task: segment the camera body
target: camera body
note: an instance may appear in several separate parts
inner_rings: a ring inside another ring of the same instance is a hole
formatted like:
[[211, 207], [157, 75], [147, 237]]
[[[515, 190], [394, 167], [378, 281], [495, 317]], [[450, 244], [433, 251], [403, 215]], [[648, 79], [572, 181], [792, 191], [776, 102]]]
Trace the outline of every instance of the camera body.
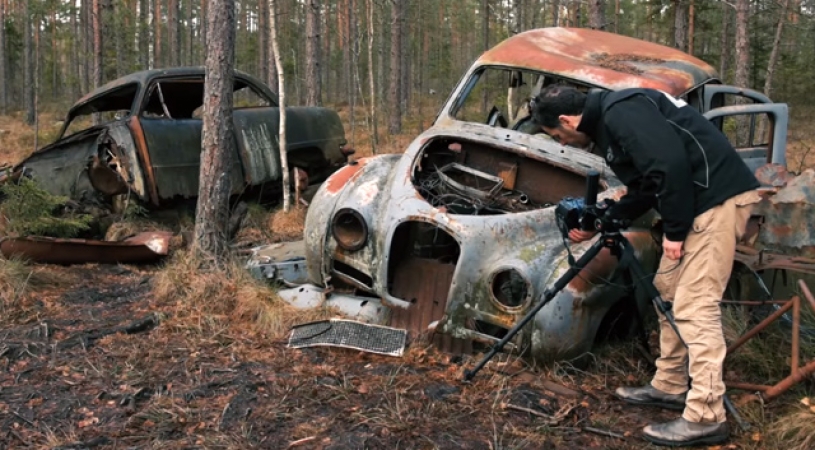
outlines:
[[628, 226], [627, 220], [611, 219], [605, 216], [610, 207], [614, 204], [613, 200], [606, 199], [598, 203], [596, 199], [599, 185], [599, 174], [593, 171], [588, 174], [587, 183], [587, 192], [585, 198], [565, 197], [557, 204], [555, 212], [557, 224], [565, 239], [570, 229], [579, 229], [585, 231], [604, 231], [608, 232], [615, 231]]

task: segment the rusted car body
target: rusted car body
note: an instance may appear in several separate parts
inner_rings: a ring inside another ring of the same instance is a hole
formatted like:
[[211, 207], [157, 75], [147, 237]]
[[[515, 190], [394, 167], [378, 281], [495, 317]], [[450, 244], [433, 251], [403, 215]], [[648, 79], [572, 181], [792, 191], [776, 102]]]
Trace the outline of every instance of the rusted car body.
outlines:
[[[136, 72], [111, 82], [79, 99], [69, 111], [56, 141], [34, 153], [14, 168], [36, 179], [43, 188], [52, 193], [78, 199], [97, 193], [105, 197], [128, 194], [138, 198], [147, 205], [158, 206], [177, 198], [197, 197], [200, 160], [202, 124], [201, 113], [204, 94], [204, 69], [198, 66]], [[244, 191], [247, 187], [277, 189], [282, 175], [277, 141], [279, 117], [276, 95], [267, 86], [248, 74], [236, 71], [233, 93], [233, 121], [236, 140], [234, 162], [229, 174], [233, 193]], [[345, 163], [349, 154], [342, 124], [336, 112], [326, 107], [287, 107], [287, 134], [289, 167], [301, 169], [300, 178], [306, 177], [315, 186]], [[88, 124], [90, 114], [99, 117], [101, 125]]]
[[[491, 344], [502, 337], [568, 267], [568, 253], [554, 218], [555, 204], [564, 197], [583, 197], [588, 170], [601, 172], [601, 198], [619, 198], [624, 188], [599, 156], [557, 144], [530, 124], [527, 103], [545, 84], [566, 83], [585, 89], [657, 88], [684, 100], [721, 124], [732, 115], [747, 112], [770, 116], [769, 134], [775, 133], [773, 142], [738, 146], [747, 164], [755, 168], [771, 162], [784, 166], [783, 136], [786, 131], [786, 106], [772, 103], [757, 92], [721, 85], [711, 65], [677, 50], [605, 32], [582, 29], [550, 28], [527, 31], [501, 42], [477, 59], [449, 96], [432, 126], [415, 139], [402, 155], [383, 155], [353, 161], [327, 179], [316, 193], [308, 212], [304, 235], [309, 284], [280, 292], [292, 303], [306, 307], [324, 303], [362, 320], [406, 328], [415, 334], [427, 334], [452, 351], [467, 351], [476, 343]], [[581, 359], [616, 321], [649, 311], [648, 298], [625, 287], [632, 284], [613, 256], [603, 252], [525, 327], [510, 346], [538, 361]], [[660, 237], [653, 227], [659, 217], [652, 210], [625, 232], [642, 264], [653, 273], [658, 262]], [[751, 105], [724, 106], [728, 94], [753, 100]], [[568, 245], [576, 259], [592, 243]]]

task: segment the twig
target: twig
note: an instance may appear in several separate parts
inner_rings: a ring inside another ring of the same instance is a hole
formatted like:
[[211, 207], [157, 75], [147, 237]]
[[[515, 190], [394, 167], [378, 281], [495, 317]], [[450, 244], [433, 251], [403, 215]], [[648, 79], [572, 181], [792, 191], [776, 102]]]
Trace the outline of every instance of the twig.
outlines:
[[312, 436], [304, 438], [294, 441], [293, 441], [289, 444], [287, 448], [291, 448], [313, 441], [318, 437], [316, 436]]
[[625, 436], [618, 433], [613, 432], [595, 428], [591, 427], [582, 427], [583, 431], [589, 432], [608, 437], [611, 437], [626, 440]]
[[517, 410], [515, 411], [525, 412], [536, 416], [544, 418], [548, 420], [553, 424], [559, 423], [558, 419], [550, 415], [531, 409], [515, 405], [508, 403], [502, 403], [502, 407], [506, 409]]
[[13, 410], [9, 409], [10, 412], [34, 428], [38, 428], [37, 425], [32, 422], [32, 421], [21, 415], [17, 412]]

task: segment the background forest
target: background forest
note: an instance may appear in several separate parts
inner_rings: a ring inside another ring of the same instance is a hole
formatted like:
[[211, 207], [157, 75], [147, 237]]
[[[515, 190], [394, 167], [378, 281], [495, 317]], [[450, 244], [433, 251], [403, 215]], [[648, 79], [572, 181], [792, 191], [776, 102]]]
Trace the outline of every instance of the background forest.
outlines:
[[[237, 0], [236, 68], [257, 76], [278, 90], [269, 27], [270, 5], [277, 11], [288, 104], [328, 105], [343, 111], [351, 144], [366, 147], [373, 115], [386, 142], [391, 134], [415, 135], [430, 123], [445, 96], [480, 52], [507, 37], [527, 29], [552, 25], [599, 28], [680, 48], [718, 67], [724, 81], [768, 92], [774, 100], [789, 103], [794, 118], [791, 145], [805, 139], [798, 131], [809, 116], [809, 91], [815, 87], [815, 79], [807, 76], [815, 56], [815, 1], [807, 0], [273, 0]], [[97, 86], [136, 70], [184, 65], [204, 65], [206, 0], [0, 0], [0, 116], [12, 114], [33, 125], [38, 112], [64, 113], [68, 105]]]

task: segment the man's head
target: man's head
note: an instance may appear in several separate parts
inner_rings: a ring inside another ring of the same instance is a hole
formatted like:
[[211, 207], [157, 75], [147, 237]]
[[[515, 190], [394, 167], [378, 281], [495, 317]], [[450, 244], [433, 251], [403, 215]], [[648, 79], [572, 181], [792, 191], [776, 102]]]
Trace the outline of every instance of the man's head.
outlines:
[[536, 98], [531, 101], [531, 113], [534, 120], [549, 135], [562, 144], [570, 145], [582, 148], [587, 147], [591, 141], [589, 136], [576, 130], [582, 118], [582, 114], [586, 99], [586, 95], [578, 90], [564, 85], [552, 85], [543, 89]]

